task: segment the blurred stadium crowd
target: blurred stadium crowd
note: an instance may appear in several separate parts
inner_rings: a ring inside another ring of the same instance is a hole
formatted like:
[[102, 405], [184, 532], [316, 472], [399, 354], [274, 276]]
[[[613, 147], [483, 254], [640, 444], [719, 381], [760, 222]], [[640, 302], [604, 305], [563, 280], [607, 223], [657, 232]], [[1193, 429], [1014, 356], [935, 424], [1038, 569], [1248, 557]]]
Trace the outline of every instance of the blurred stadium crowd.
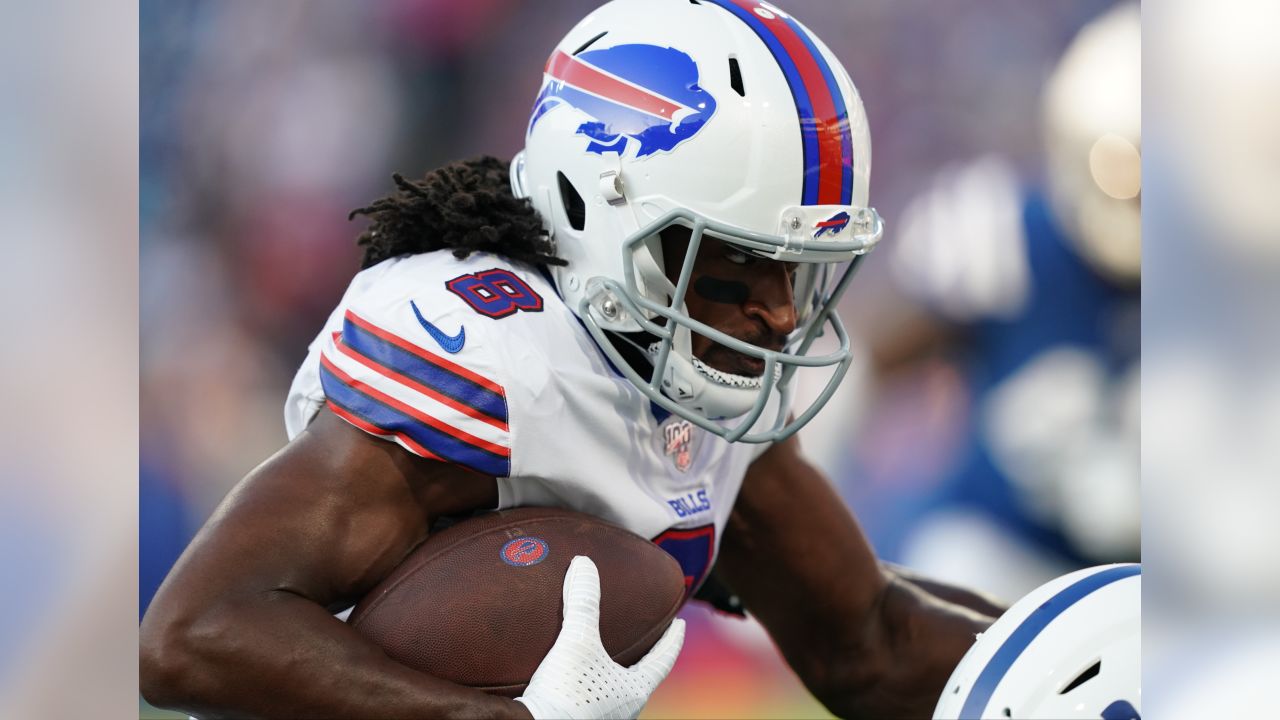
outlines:
[[[874, 149], [871, 197], [888, 224], [883, 247], [867, 259], [840, 309], [862, 344], [860, 359], [836, 398], [802, 436], [855, 511], [883, 557], [1011, 599], [1076, 566], [1138, 559], [1139, 158], [1140, 154], [1137, 6], [1104, 0], [899, 2], [790, 4], [783, 7], [821, 33], [849, 70], [868, 108]], [[389, 0], [370, 5], [326, 0], [262, 3], [179, 1], [141, 5], [140, 52], [141, 421], [139, 560], [140, 614], [182, 549], [233, 484], [285, 442], [281, 406], [294, 370], [358, 264], [357, 224], [346, 213], [390, 191], [391, 172], [415, 175], [455, 158], [485, 153], [507, 158], [517, 151], [547, 51], [595, 2]], [[777, 660], [761, 630], [693, 607], [688, 644], [672, 676], [653, 698], [647, 717], [822, 715]]]

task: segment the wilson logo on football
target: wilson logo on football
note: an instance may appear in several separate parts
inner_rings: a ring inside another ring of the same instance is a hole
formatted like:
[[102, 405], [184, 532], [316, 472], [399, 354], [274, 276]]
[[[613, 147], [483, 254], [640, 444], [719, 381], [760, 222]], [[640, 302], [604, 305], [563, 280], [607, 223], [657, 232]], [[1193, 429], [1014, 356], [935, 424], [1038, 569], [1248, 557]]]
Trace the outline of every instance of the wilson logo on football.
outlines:
[[544, 560], [550, 551], [547, 542], [535, 537], [527, 536], [512, 539], [503, 546], [500, 552], [501, 557], [507, 564], [518, 567], [525, 567], [537, 564]]

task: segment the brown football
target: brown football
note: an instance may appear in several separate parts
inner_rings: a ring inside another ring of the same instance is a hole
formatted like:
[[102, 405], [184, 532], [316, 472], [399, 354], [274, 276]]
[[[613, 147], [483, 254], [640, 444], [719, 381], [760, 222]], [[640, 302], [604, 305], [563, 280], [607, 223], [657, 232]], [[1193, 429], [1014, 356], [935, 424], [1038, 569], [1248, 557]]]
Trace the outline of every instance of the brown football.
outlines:
[[590, 556], [598, 569], [601, 580], [600, 632], [604, 648], [624, 667], [636, 663], [660, 638], [683, 603], [684, 576], [677, 562], [658, 546], [633, 533], [585, 514], [552, 508], [521, 508], [473, 517], [434, 534], [358, 603], [348, 622], [398, 662], [425, 673], [491, 693], [518, 697], [554, 642], [561, 628], [563, 579], [574, 555]]

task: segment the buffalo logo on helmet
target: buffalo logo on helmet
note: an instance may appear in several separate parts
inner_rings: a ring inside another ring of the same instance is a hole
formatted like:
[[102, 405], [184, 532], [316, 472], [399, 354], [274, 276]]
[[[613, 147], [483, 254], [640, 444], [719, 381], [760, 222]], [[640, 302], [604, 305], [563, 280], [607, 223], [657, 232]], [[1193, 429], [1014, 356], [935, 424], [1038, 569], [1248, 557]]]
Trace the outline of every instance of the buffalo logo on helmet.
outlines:
[[827, 220], [816, 223], [815, 226], [816, 230], [813, 237], [817, 238], [828, 232], [833, 235], [838, 234], [846, 228], [850, 221], [850, 215], [845, 210], [837, 213]]
[[503, 561], [510, 565], [518, 567], [526, 567], [540, 563], [546, 558], [549, 552], [549, 546], [544, 540], [530, 536], [525, 536], [513, 539], [504, 544], [500, 552]]
[[716, 100], [698, 85], [698, 67], [690, 56], [674, 48], [640, 44], [627, 44], [581, 52], [571, 55], [557, 49], [547, 61], [544, 85], [535, 102], [528, 130], [530, 135], [540, 119], [562, 105], [575, 108], [590, 119], [579, 125], [576, 132], [590, 139], [585, 151], [600, 154], [612, 152], [622, 156], [630, 144], [636, 146], [635, 157], [642, 157], [661, 151], [669, 152], [698, 133], [715, 111]]

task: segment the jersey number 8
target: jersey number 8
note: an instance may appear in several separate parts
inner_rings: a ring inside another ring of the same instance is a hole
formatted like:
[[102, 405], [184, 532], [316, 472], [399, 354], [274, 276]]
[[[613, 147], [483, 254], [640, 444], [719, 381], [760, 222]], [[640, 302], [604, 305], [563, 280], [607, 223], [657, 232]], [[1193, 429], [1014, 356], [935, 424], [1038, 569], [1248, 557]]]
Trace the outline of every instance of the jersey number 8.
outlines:
[[469, 304], [477, 312], [495, 319], [506, 317], [518, 311], [541, 312], [543, 308], [542, 298], [526, 283], [512, 272], [502, 269], [492, 269], [486, 271], [459, 276], [447, 282], [446, 287]]

